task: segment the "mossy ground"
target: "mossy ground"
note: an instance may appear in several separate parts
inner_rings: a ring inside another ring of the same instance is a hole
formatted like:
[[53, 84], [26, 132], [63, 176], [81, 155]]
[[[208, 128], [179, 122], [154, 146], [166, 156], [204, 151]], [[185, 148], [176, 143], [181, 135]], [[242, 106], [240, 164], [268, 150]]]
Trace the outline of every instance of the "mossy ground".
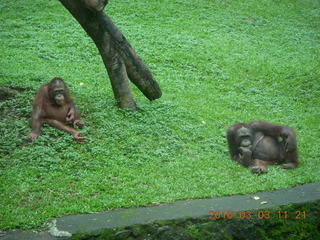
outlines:
[[[96, 48], [91, 40], [67, 11], [58, 1], [33, 0], [1, 1], [0, 30], [0, 85], [25, 90], [0, 103], [0, 229], [20, 228], [25, 229], [39, 227], [48, 219], [66, 214], [95, 212], [122, 207], [141, 206], [190, 198], [204, 198], [285, 188], [305, 183], [320, 181], [319, 149], [320, 129], [319, 121], [320, 117], [320, 4], [318, 0], [279, 1], [231, 0], [227, 1], [157, 0], [146, 1], [138, 0], [110, 1], [106, 8], [107, 12], [151, 70], [163, 90], [163, 98], [150, 103], [134, 86], [133, 91], [141, 111], [129, 112], [117, 109], [114, 105], [113, 95], [106, 71]], [[278, 166], [271, 167], [268, 174], [259, 176], [250, 174], [249, 170], [231, 161], [228, 154], [225, 133], [229, 125], [254, 120], [263, 120], [292, 126], [297, 132], [301, 164], [298, 169], [287, 171]], [[28, 119], [31, 114], [31, 105], [37, 88], [56, 76], [64, 78], [69, 86], [75, 101], [81, 112], [86, 125], [84, 131], [88, 143], [78, 146], [68, 134], [49, 127], [44, 127], [40, 139], [26, 145], [26, 137], [29, 132]]]
[[[320, 239], [320, 215], [319, 211], [320, 205], [318, 201], [314, 203], [301, 204], [286, 206], [276, 209], [262, 209], [254, 211], [250, 211], [252, 215], [244, 215], [240, 213], [234, 214], [234, 218], [228, 219], [223, 217], [215, 220], [209, 220], [206, 218], [173, 220], [165, 221], [159, 221], [144, 225], [134, 225], [130, 227], [104, 230], [100, 232], [76, 234], [72, 236], [72, 240], [97, 240], [101, 239], [118, 240], [126, 240], [130, 239], [145, 240], [174, 240], [178, 239], [189, 240], [203, 239], [204, 240], [218, 239], [229, 240], [235, 239], [242, 240], [248, 240], [297, 239], [301, 240]], [[299, 213], [305, 212], [304, 215]]]

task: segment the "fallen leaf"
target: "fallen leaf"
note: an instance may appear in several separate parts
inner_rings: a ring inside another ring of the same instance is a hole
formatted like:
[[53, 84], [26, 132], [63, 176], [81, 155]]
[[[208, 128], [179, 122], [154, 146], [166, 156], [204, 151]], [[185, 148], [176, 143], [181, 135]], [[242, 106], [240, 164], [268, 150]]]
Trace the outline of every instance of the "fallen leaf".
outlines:
[[261, 198], [258, 196], [253, 196], [251, 197], [255, 200], [259, 200]]

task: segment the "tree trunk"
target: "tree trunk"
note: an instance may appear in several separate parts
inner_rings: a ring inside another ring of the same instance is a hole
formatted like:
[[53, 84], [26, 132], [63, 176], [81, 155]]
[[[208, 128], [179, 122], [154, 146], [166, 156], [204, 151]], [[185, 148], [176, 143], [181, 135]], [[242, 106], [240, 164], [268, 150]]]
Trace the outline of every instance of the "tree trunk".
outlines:
[[113, 23], [109, 17], [102, 11], [108, 0], [59, 0], [76, 19], [95, 43], [99, 51], [109, 75], [117, 105], [122, 108], [136, 109], [136, 105], [132, 95], [128, 79], [130, 79], [149, 100], [153, 100], [161, 97], [162, 94], [159, 86], [152, 76], [152, 74], [132, 48], [121, 32]]

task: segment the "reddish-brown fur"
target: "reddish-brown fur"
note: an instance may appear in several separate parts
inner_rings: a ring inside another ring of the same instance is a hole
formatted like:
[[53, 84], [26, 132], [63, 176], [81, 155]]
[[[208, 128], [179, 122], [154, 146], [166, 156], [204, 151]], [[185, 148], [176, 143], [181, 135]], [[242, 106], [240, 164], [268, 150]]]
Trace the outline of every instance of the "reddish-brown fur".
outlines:
[[[241, 123], [230, 126], [227, 133], [227, 137], [230, 155], [232, 159], [245, 166], [250, 166], [253, 173], [260, 173], [267, 172], [267, 166], [271, 164], [282, 164], [283, 168], [288, 169], [296, 168], [298, 165], [298, 151], [296, 141], [296, 135], [292, 128], [261, 121], [256, 121], [249, 123]], [[241, 128], [245, 128], [249, 130], [251, 134], [250, 135], [252, 146], [248, 147], [241, 147], [241, 143], [239, 141], [238, 130]]]
[[48, 83], [40, 87], [33, 103], [33, 110], [31, 119], [30, 123], [32, 130], [28, 137], [32, 140], [40, 136], [40, 132], [41, 124], [45, 122], [52, 126], [65, 131], [71, 134], [78, 143], [84, 143], [85, 139], [80, 136], [81, 132], [65, 124], [70, 124], [81, 127], [84, 125], [82, 121], [80, 121], [80, 112], [76, 109], [72, 99], [70, 96], [68, 88], [63, 79], [55, 77]]

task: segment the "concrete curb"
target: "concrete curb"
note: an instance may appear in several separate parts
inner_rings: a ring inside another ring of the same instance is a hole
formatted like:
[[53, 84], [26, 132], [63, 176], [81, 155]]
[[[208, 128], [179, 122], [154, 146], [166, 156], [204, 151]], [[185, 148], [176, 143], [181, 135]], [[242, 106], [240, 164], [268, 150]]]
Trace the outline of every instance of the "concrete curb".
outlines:
[[73, 234], [83, 232], [93, 232], [101, 230], [129, 226], [136, 224], [146, 224], [160, 220], [170, 220], [184, 218], [184, 217], [193, 218], [208, 216], [210, 210], [217, 211], [230, 211], [235, 212], [251, 210], [255, 210], [269, 208], [274, 208], [291, 204], [295, 204], [313, 202], [320, 200], [320, 182], [314, 183], [306, 184], [288, 189], [279, 190], [271, 192], [261, 192], [253, 194], [239, 195], [207, 199], [185, 200], [177, 201], [173, 203], [147, 207], [124, 209], [118, 209], [100, 213], [65, 216], [52, 221], [50, 229], [46, 232], [35, 233], [31, 231], [27, 232], [11, 231], [5, 233], [0, 239], [3, 240], [16, 240], [20, 239], [31, 240], [47, 240], [61, 238], [67, 238]]

